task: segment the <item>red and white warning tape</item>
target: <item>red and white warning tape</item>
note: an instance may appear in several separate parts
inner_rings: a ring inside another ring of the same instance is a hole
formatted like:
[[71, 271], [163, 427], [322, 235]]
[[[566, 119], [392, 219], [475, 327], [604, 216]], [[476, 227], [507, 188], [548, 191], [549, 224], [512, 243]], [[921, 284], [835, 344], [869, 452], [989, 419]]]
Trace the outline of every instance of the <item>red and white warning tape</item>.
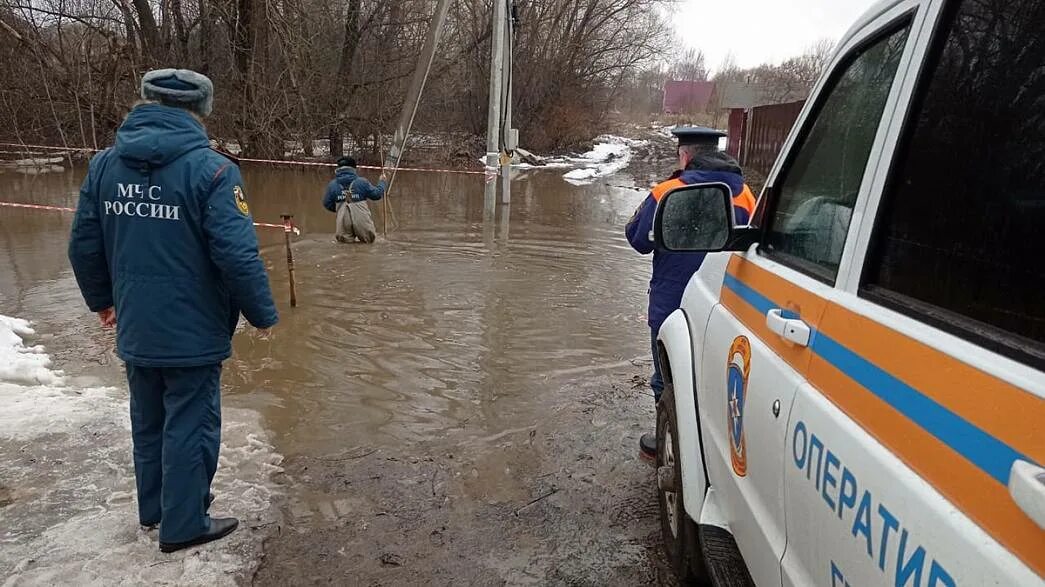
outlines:
[[[267, 164], [300, 166], [323, 167], [336, 167], [335, 163], [299, 161], [246, 158], [236, 158], [242, 162], [260, 163]], [[61, 152], [96, 152], [102, 150], [97, 148], [77, 147], [63, 147], [40, 145], [25, 145], [14, 143], [0, 143], [4, 147], [16, 147], [28, 149], [44, 149]], [[470, 170], [439, 168], [429, 168], [399, 167], [397, 171], [416, 172], [447, 173], [456, 174], [484, 175], [486, 172], [482, 170]], [[363, 165], [358, 165], [359, 169], [383, 170], [382, 167]]]
[[28, 204], [8, 202], [0, 202], [0, 207], [7, 207], [20, 208], [44, 210], [67, 212], [75, 212], [74, 208]]
[[[75, 213], [74, 208], [9, 202], [0, 202], [0, 207], [31, 209]], [[282, 230], [288, 232], [292, 232], [296, 235], [301, 235], [300, 229], [292, 224], [278, 224], [254, 222], [254, 226], [266, 228], [273, 228]]]
[[301, 233], [300, 229], [296, 226], [291, 223], [287, 224], [279, 224], [263, 223], [255, 222], [254, 225], [258, 227], [271, 228], [283, 230], [285, 232], [291, 232], [296, 235], [300, 235]]
[[[304, 166], [324, 167], [333, 168], [337, 166], [333, 163], [313, 162], [244, 158], [237, 158], [240, 162], [245, 162], [269, 164], [281, 165]], [[453, 169], [428, 168], [398, 167], [398, 171], [460, 174], [483, 175], [485, 171]], [[385, 169], [381, 167], [365, 165], [357, 165], [358, 169], [381, 170]]]

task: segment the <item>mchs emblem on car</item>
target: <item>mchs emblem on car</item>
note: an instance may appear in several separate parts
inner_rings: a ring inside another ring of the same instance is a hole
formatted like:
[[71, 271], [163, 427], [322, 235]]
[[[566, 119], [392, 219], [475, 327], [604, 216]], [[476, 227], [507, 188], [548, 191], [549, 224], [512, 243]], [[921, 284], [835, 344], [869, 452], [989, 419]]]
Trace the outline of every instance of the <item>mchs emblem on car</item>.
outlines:
[[742, 477], [746, 475], [746, 452], [743, 422], [743, 415], [747, 386], [751, 363], [751, 350], [749, 340], [744, 336], [738, 336], [732, 343], [728, 356], [727, 373], [727, 407], [730, 437], [731, 458], [733, 470], [737, 475]]

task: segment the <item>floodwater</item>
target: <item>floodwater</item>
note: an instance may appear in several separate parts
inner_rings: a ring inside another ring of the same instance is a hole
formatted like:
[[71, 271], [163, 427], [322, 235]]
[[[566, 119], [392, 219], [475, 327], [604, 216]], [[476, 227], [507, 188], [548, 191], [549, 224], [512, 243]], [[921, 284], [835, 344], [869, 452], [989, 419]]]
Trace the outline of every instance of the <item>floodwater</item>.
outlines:
[[[389, 200], [398, 227], [372, 245], [336, 245], [332, 239], [334, 216], [319, 203], [331, 170], [244, 165], [245, 188], [256, 221], [278, 223], [281, 213], [292, 213], [303, 234], [294, 238], [298, 307], [291, 309], [283, 234], [279, 229], [259, 229], [262, 251], [282, 318], [271, 341], [258, 340], [248, 328], [236, 336], [234, 357], [225, 365], [225, 404], [258, 410], [278, 450], [285, 456], [334, 454], [357, 447], [395, 446], [452, 434], [466, 438], [466, 448], [480, 449], [508, 432], [540, 423], [553, 394], [563, 393], [564, 383], [612, 368], [649, 353], [644, 315], [649, 261], [631, 251], [623, 237], [623, 226], [644, 194], [603, 184], [577, 187], [562, 181], [563, 169], [516, 174], [510, 206], [499, 206], [496, 221], [483, 222], [483, 176], [400, 172]], [[110, 336], [96, 330], [78, 294], [66, 256], [70, 213], [0, 208], [0, 313], [28, 318], [44, 324], [54, 338], [45, 343], [58, 360], [73, 358], [79, 365], [61, 365], [74, 374], [121, 385]], [[34, 176], [0, 172], [0, 200], [74, 207], [83, 168]], [[374, 206], [376, 221], [381, 228], [382, 206]]]

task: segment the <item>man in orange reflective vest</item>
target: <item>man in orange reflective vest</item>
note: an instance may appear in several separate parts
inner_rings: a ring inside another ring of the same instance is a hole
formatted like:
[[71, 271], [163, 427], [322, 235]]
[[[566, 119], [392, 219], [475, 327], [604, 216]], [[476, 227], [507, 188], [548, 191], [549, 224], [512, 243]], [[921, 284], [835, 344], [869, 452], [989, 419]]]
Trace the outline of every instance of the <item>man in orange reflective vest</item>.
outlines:
[[[626, 235], [631, 246], [641, 254], [653, 253], [653, 270], [649, 288], [648, 322], [651, 332], [654, 371], [650, 380], [655, 400], [659, 401], [664, 384], [660, 368], [656, 341], [660, 326], [667, 317], [680, 306], [682, 295], [690, 279], [702, 264], [704, 254], [676, 253], [658, 250], [650, 238], [657, 204], [666, 193], [680, 186], [700, 183], [719, 182], [727, 184], [732, 190], [736, 225], [747, 225], [754, 210], [756, 201], [750, 189], [744, 182], [740, 166], [734, 159], [718, 149], [719, 140], [726, 134], [708, 128], [700, 127], [678, 127], [671, 132], [679, 139], [678, 156], [678, 170], [666, 181], [654, 186], [626, 226]], [[642, 457], [656, 458], [656, 433], [646, 433], [639, 439]]]

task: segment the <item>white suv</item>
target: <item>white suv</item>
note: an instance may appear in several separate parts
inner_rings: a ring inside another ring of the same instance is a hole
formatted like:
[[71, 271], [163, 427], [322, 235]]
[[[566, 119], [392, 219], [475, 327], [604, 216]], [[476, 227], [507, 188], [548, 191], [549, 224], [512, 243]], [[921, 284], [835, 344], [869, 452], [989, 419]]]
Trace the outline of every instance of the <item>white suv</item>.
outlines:
[[664, 535], [669, 556], [681, 576], [723, 584], [861, 586], [1045, 585], [1045, 217], [1045, 0], [890, 0], [869, 11], [847, 34], [807, 104], [770, 175], [750, 227], [732, 227], [729, 188], [720, 184], [685, 186], [660, 201], [653, 232], [662, 250], [709, 253], [676, 311], [659, 330], [659, 352], [667, 386], [658, 408], [658, 479]]

